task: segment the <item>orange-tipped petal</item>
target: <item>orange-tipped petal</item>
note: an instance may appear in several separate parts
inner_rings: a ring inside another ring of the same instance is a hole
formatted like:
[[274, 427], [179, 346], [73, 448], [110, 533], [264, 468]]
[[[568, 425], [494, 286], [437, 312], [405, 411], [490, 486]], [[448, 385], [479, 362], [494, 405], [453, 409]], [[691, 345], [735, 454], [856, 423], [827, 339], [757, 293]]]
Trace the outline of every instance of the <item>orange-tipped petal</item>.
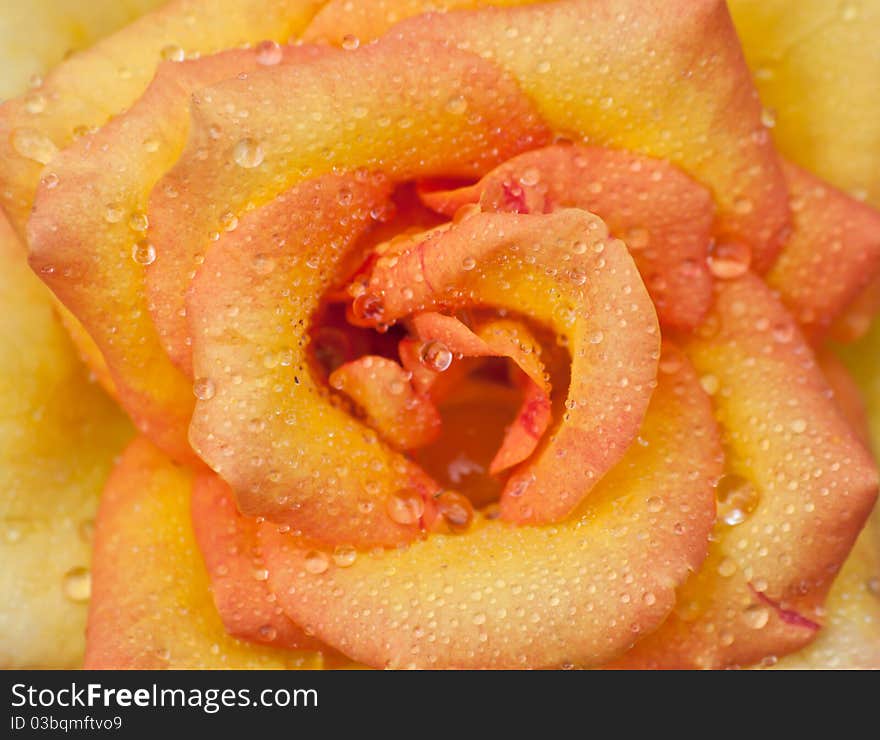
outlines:
[[851, 553], [833, 584], [826, 605], [827, 619], [816, 640], [808, 646], [773, 663], [774, 669], [880, 669], [880, 509], [875, 509], [873, 516], [861, 533]]
[[832, 324], [880, 273], [880, 212], [854, 199], [804, 170], [786, 163], [785, 170], [789, 185], [793, 216], [793, 232], [768, 277], [769, 285], [779, 291], [784, 302], [812, 339], [822, 338]]
[[173, 0], [102, 40], [89, 49], [67, 59], [47, 75], [42, 85], [20, 98], [7, 102], [0, 110], [0, 201], [19, 233], [23, 232], [43, 166], [79, 135], [100, 126], [132, 104], [143, 93], [162, 58], [178, 58], [187, 53], [206, 54], [268, 38], [283, 41], [304, 28], [321, 4], [313, 0]]
[[427, 312], [414, 316], [411, 322], [415, 331], [424, 343], [438, 342], [445, 352], [474, 357], [507, 357], [513, 360], [525, 375], [523, 400], [519, 412], [510, 426], [500, 447], [489, 468], [489, 472], [494, 475], [523, 461], [531, 455], [550, 423], [552, 414], [550, 395], [551, 388], [540, 359], [540, 345], [522, 323], [508, 320], [495, 320], [481, 326], [477, 334], [453, 317]]
[[[559, 208], [578, 207], [593, 212], [605, 221], [613, 235], [626, 242], [647, 285], [662, 324], [677, 329], [692, 329], [703, 319], [711, 303], [712, 276], [706, 262], [713, 227], [714, 209], [711, 193], [667, 162], [613, 149], [581, 146], [553, 146], [522, 154], [504, 163], [475, 185], [451, 191], [423, 191], [424, 202], [451, 217], [464, 204], [479, 202], [484, 210], [530, 213], [547, 213]], [[747, 260], [741, 270], [749, 269]]]
[[316, 15], [303, 34], [304, 40], [329, 42], [339, 46], [348, 47], [376, 39], [397, 22], [423, 13], [495, 6], [500, 7], [533, 4], [536, 0], [360, 0], [355, 3], [348, 0], [328, 0]]
[[325, 646], [307, 635], [284, 614], [268, 587], [268, 576], [257, 539], [256, 520], [240, 515], [228, 485], [208, 471], [196, 474], [192, 487], [191, 510], [195, 538], [206, 565], [215, 604], [227, 633], [245, 640], [291, 649], [320, 650]]
[[832, 393], [835, 403], [857, 438], [869, 449], [871, 445], [869, 420], [865, 402], [859, 387], [848, 368], [832, 351], [826, 349], [817, 353], [817, 361], [824, 377]]
[[146, 236], [146, 201], [152, 187], [175, 160], [185, 142], [189, 126], [189, 99], [195, 89], [260, 67], [260, 50], [233, 51], [193, 61], [163, 63], [145, 94], [125, 113], [115, 118], [94, 135], [81, 137], [52, 160], [51, 174], [44, 176], [35, 196], [35, 208], [28, 225], [32, 267], [89, 332], [107, 364], [118, 398], [144, 435], [177, 460], [193, 459], [186, 432], [194, 404], [192, 384], [167, 358], [149, 312], [143, 285], [145, 268], [156, 259], [155, 249]]
[[285, 650], [243, 642], [227, 635], [212, 601], [208, 577], [194, 538], [190, 513], [191, 473], [177, 466], [142, 437], [129, 446], [107, 483], [95, 527], [92, 591], [88, 622], [85, 665], [86, 669], [229, 668], [237, 669], [264, 668], [321, 667], [321, 654]]
[[[548, 134], [517, 85], [495, 66], [472, 53], [453, 49], [445, 41], [390, 37], [366, 47], [344, 52], [327, 47], [327, 53], [307, 64], [281, 65], [205, 89], [193, 99], [191, 136], [179, 162], [152, 192], [149, 211], [151, 241], [157, 249], [157, 261], [148, 269], [147, 284], [153, 315], [171, 358], [180, 365], [190, 351], [184, 298], [188, 277], [211, 244], [212, 234], [222, 233], [225, 216], [241, 217], [243, 210], [260, 206], [297, 183], [331, 171], [380, 170], [393, 181], [443, 174], [479, 175], [508, 157], [546, 140]], [[370, 85], [351, 85], [352, 79], [369, 79]]]
[[364, 356], [340, 367], [331, 374], [329, 380], [331, 386], [353, 399], [363, 409], [368, 424], [377, 431], [395, 447], [403, 450], [414, 449], [429, 444], [439, 435], [441, 422], [437, 409], [429, 397], [417, 392], [410, 381], [409, 373], [399, 364], [384, 357]]
[[571, 378], [566, 405], [569, 412], [529, 464], [510, 478], [501, 501], [503, 517], [522, 523], [555, 522], [571, 512], [597, 482], [620, 458], [637, 433], [654, 386], [660, 339], [655, 310], [624, 243], [609, 239], [606, 226], [594, 215], [574, 208], [544, 215], [477, 214], [447, 229], [429, 232], [400, 255], [378, 258], [370, 273], [367, 296], [374, 298], [377, 321], [388, 322], [443, 307], [462, 308], [475, 303], [507, 308], [548, 324], [567, 345], [572, 357]]
[[835, 340], [848, 343], [857, 341], [863, 337], [870, 331], [873, 321], [880, 313], [880, 276], [878, 276], [859, 294], [832, 326], [831, 335]]
[[662, 378], [641, 434], [644, 444], [635, 444], [574, 517], [553, 527], [516, 527], [480, 518], [464, 534], [434, 535], [403, 550], [389, 550], [378, 556], [362, 553], [344, 568], [326, 559], [324, 569], [314, 568], [314, 556], [294, 537], [277, 532], [279, 528], [263, 524], [260, 531], [272, 589], [289, 615], [321, 638], [360, 661], [378, 667], [475, 668], [510, 668], [600, 664], [627, 648], [638, 635], [653, 628], [674, 605], [674, 587], [703, 561], [714, 513], [711, 481], [718, 475], [721, 452], [709, 403], [686, 359]]
[[196, 384], [203, 389], [191, 424], [190, 439], [202, 458], [231, 485], [243, 513], [263, 516], [288, 525], [319, 541], [335, 545], [387, 544], [406, 541], [421, 534], [419, 518], [393, 517], [388, 514], [388, 502], [400, 491], [419, 493], [428, 505], [437, 487], [417, 466], [377, 438], [377, 433], [332, 402], [328, 387], [319, 381], [310, 361], [308, 326], [350, 245], [371, 223], [370, 213], [387, 200], [389, 187], [381, 177], [328, 175], [294, 188], [262, 208], [245, 215], [235, 231], [225, 234], [210, 252], [193, 283], [189, 305], [195, 339], [193, 350]]
[[[556, 134], [667, 159], [710, 188], [719, 206], [719, 226], [723, 240], [751, 246], [753, 266], [761, 272], [769, 269], [784, 240], [788, 219], [785, 183], [769, 133], [761, 119], [761, 105], [724, 0], [573, 0], [512, 8], [497, 8], [434, 14], [405, 21], [391, 29], [392, 34], [419, 36], [424, 33], [493, 59], [519, 82]], [[328, 35], [338, 40], [338, 32], [358, 36], [363, 43], [377, 29], [384, 14], [372, 13], [368, 29], [342, 24]], [[308, 37], [317, 40], [314, 28]], [[465, 7], [453, 2], [446, 7]]]
[[132, 434], [127, 420], [88, 377], [55, 314], [50, 294], [29, 269], [24, 250], [5, 216], [0, 212], [0, 379], [0, 560], [5, 565], [0, 572], [0, 666], [7, 668], [77, 668], [82, 661], [91, 558], [91, 531], [101, 489], [114, 459]]
[[622, 660], [622, 666], [701, 667], [747, 665], [797, 650], [814, 639], [821, 629], [823, 604], [834, 577], [850, 551], [877, 495], [877, 470], [871, 458], [837, 410], [810, 351], [793, 318], [760, 280], [750, 275], [718, 285], [715, 309], [688, 348], [704, 388], [712, 394], [727, 453], [726, 473], [718, 483], [719, 517], [709, 557], [701, 570], [679, 591], [677, 609], [660, 630], [647, 638]]

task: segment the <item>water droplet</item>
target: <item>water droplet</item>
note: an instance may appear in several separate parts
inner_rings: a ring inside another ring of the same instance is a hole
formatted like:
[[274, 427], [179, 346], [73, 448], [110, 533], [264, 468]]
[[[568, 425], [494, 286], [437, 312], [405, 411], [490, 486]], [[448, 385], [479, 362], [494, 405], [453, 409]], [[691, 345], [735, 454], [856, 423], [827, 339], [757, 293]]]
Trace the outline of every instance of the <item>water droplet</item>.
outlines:
[[254, 168], [260, 165], [264, 159], [264, 153], [261, 144], [250, 137], [242, 139], [236, 143], [233, 149], [233, 156], [235, 163], [244, 168]]
[[117, 223], [121, 221], [124, 215], [124, 209], [120, 204], [111, 203], [106, 206], [104, 217], [108, 223]]
[[47, 173], [41, 177], [41, 185], [48, 189], [53, 189], [57, 187], [60, 181], [59, 176], [55, 173]]
[[161, 58], [165, 61], [182, 62], [185, 58], [185, 52], [180, 46], [173, 44], [165, 45], [161, 50]]
[[64, 574], [62, 586], [64, 594], [68, 599], [74, 602], [80, 603], [88, 601], [91, 593], [91, 575], [89, 569], [82, 567], [73, 567]]
[[358, 37], [354, 35], [350, 34], [345, 34], [342, 39], [341, 44], [342, 48], [346, 50], [351, 51], [356, 49], [360, 46], [360, 41]]
[[711, 374], [707, 374], [700, 377], [700, 383], [704, 391], [709, 395], [715, 395], [718, 391], [720, 387], [720, 382], [716, 376]]
[[261, 639], [269, 642], [273, 641], [277, 638], [278, 634], [277, 629], [271, 625], [267, 624], [261, 626], [258, 630], [259, 635]]
[[474, 269], [476, 265], [476, 261], [472, 256], [467, 256], [461, 261], [461, 266], [464, 271], [469, 271]]
[[453, 360], [453, 355], [446, 345], [438, 341], [430, 341], [421, 346], [420, 356], [421, 362], [429, 368], [437, 372], [443, 372], [449, 368]]
[[357, 550], [353, 547], [344, 545], [340, 545], [335, 548], [333, 556], [334, 563], [338, 566], [343, 568], [352, 566], [357, 558]]
[[435, 498], [438, 511], [449, 530], [455, 533], [459, 533], [468, 529], [473, 521], [474, 511], [471, 502], [466, 496], [454, 491], [445, 491]]
[[739, 198], [734, 201], [733, 206], [735, 212], [741, 215], [746, 215], [751, 214], [754, 208], [754, 204], [752, 200], [748, 198]]
[[326, 572], [329, 566], [329, 560], [326, 554], [318, 550], [314, 550], [307, 553], [304, 560], [304, 567], [307, 572], [317, 575]]
[[25, 97], [25, 108], [28, 113], [33, 114], [39, 114], [45, 109], [47, 101], [45, 95], [39, 91]]
[[256, 60], [258, 64], [265, 66], [274, 66], [281, 62], [283, 55], [282, 47], [276, 42], [271, 40], [264, 40], [256, 48]]
[[735, 526], [743, 522], [755, 509], [759, 500], [757, 489], [749, 480], [735, 473], [723, 475], [716, 485], [716, 497], [718, 504], [718, 518], [729, 526]]
[[761, 121], [764, 126], [771, 129], [775, 127], [777, 120], [777, 114], [775, 109], [771, 108], [762, 108], [761, 115]]
[[194, 382], [193, 389], [194, 394], [199, 400], [206, 401], [210, 400], [214, 397], [216, 390], [214, 382], [209, 378], [199, 378]]
[[58, 150], [55, 144], [45, 135], [33, 129], [21, 128], [13, 131], [11, 137], [12, 146], [19, 155], [44, 165], [49, 163]]
[[262, 582], [268, 581], [269, 576], [269, 570], [264, 568], [254, 569], [253, 575], [255, 580]]
[[536, 185], [540, 182], [541, 176], [540, 170], [535, 167], [529, 167], [521, 173], [518, 179], [521, 184], [526, 187], [532, 187]]
[[795, 419], [790, 424], [790, 430], [796, 434], [802, 434], [806, 430], [807, 426], [807, 422], [803, 419]]
[[399, 524], [405, 525], [409, 525], [417, 523], [421, 517], [424, 511], [424, 502], [422, 496], [418, 491], [411, 489], [403, 489], [393, 494], [388, 498], [386, 506], [387, 512], [391, 519]]
[[156, 251], [154, 246], [146, 240], [142, 240], [133, 245], [132, 250], [132, 258], [137, 264], [145, 266], [152, 264], [156, 258]]
[[743, 613], [743, 620], [747, 626], [753, 629], [761, 629], [767, 625], [770, 616], [768, 608], [758, 605], [750, 605]]
[[866, 584], [868, 591], [874, 595], [880, 597], [880, 577], [875, 576], [870, 578], [869, 578]]
[[239, 221], [236, 215], [231, 212], [225, 212], [220, 219], [220, 225], [223, 230], [227, 232], [234, 231], [238, 226]]
[[380, 321], [384, 313], [384, 305], [381, 298], [373, 294], [365, 293], [356, 297], [352, 304], [352, 311], [355, 317], [360, 320], [371, 323]]
[[708, 262], [709, 269], [714, 276], [720, 279], [732, 279], [740, 277], [748, 271], [751, 263], [751, 250], [747, 245], [736, 242], [713, 244], [709, 251]]
[[664, 504], [662, 498], [658, 496], [652, 496], [648, 498], [646, 503], [648, 511], [654, 513], [660, 512], [663, 508]]
[[468, 102], [466, 98], [462, 96], [452, 96], [447, 102], [445, 107], [448, 112], [455, 115], [460, 115], [465, 113], [468, 108]]
[[149, 221], [148, 217], [144, 212], [136, 211], [129, 216], [128, 224], [131, 229], [138, 232], [145, 232], [149, 226]]
[[271, 256], [263, 254], [256, 254], [252, 261], [253, 267], [255, 272], [260, 275], [269, 275], [275, 268], [275, 260]]
[[720, 562], [718, 566], [717, 571], [721, 576], [726, 578], [734, 575], [738, 568], [736, 561], [729, 557], [725, 557]]

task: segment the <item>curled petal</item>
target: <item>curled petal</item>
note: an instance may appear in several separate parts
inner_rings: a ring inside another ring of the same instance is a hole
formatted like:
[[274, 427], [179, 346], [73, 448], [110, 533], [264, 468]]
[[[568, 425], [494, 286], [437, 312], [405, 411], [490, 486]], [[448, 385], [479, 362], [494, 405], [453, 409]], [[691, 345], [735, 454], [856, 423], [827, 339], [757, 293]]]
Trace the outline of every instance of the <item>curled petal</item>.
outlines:
[[812, 339], [822, 338], [832, 324], [869, 285], [874, 278], [880, 277], [880, 211], [859, 202], [804, 170], [786, 163], [785, 170], [790, 190], [793, 215], [793, 232], [768, 277], [768, 284], [779, 291], [783, 300]]
[[36, 193], [34, 211], [28, 224], [31, 265], [90, 334], [101, 354], [100, 368], [105, 362], [119, 400], [141, 431], [169, 455], [183, 461], [194, 457], [187, 441], [187, 429], [194, 403], [192, 383], [167, 357], [150, 316], [143, 285], [145, 268], [156, 259], [156, 250], [147, 238], [146, 200], [154, 184], [174, 162], [186, 140], [189, 124], [188, 102], [195, 89], [260, 67], [259, 52], [234, 50], [193, 61], [163, 63], [144, 95], [128, 110], [93, 135], [79, 138], [52, 160], [52, 178], [44, 178]]
[[107, 483], [96, 523], [92, 594], [89, 613], [85, 665], [86, 669], [229, 668], [274, 668], [321, 667], [321, 655], [249, 644], [228, 636], [212, 602], [207, 573], [196, 545], [190, 518], [191, 474], [177, 466], [142, 437], [130, 444]]
[[714, 512], [711, 481], [719, 472], [720, 449], [710, 406], [686, 360], [662, 378], [641, 434], [645, 444], [635, 444], [574, 517], [553, 527], [510, 527], [501, 522], [481, 519], [462, 535], [437, 535], [376, 558], [361, 552], [353, 563], [341, 568], [331, 562], [319, 573], [306, 561], [313, 556], [296, 538], [278, 532], [277, 527], [262, 524], [260, 533], [272, 588], [288, 615], [355, 659], [376, 667], [505, 668], [600, 664], [626, 648], [638, 634], [652, 629], [673, 606], [675, 586], [703, 561]]
[[[501, 499], [503, 517], [523, 523], [555, 522], [570, 512], [621, 456], [638, 431], [654, 386], [660, 339], [656, 315], [637, 270], [622, 242], [607, 239], [607, 229], [596, 216], [571, 208], [544, 216], [479, 213], [447, 230], [434, 230], [401, 254], [378, 259], [370, 272], [366, 295], [374, 297], [381, 322], [394, 321], [416, 313], [447, 307], [454, 309], [476, 303], [507, 308], [546, 323], [569, 345], [572, 361], [566, 419], [555, 429], [532, 462], [512, 476]], [[565, 459], [578, 461], [574, 471], [561, 462]]]
[[426, 203], [451, 217], [465, 204], [479, 202], [484, 210], [524, 213], [547, 213], [559, 208], [578, 207], [593, 212], [604, 220], [613, 235], [625, 241], [643, 277], [657, 309], [661, 324], [676, 329], [692, 330], [706, 315], [712, 300], [712, 279], [706, 261], [714, 221], [714, 208], [711, 193], [667, 162], [605, 147], [553, 146], [528, 152], [508, 160], [475, 185], [450, 191], [423, 191], [422, 196]]
[[[150, 238], [157, 251], [157, 261], [147, 271], [147, 287], [154, 318], [171, 358], [183, 366], [190, 351], [184, 299], [189, 276], [210, 246], [212, 235], [223, 232], [224, 216], [241, 217], [243, 209], [263, 205], [293, 185], [328, 172], [352, 171], [364, 168], [383, 172], [392, 182], [441, 174], [477, 175], [511, 155], [545, 140], [547, 133], [519, 88], [490, 62], [438, 40], [390, 38], [348, 53], [332, 49], [307, 64], [281, 65], [207, 88], [194, 97], [191, 136], [179, 162], [160, 182], [149, 200]], [[448, 101], [460, 95], [468, 115]], [[351, 85], [353, 79], [371, 79], [370, 85]]]
[[211, 472], [200, 472], [195, 475], [192, 488], [191, 507], [194, 534], [207, 568], [215, 605], [227, 633], [241, 639], [290, 649], [321, 650], [326, 646], [305, 634], [277, 605], [268, 587], [268, 576], [258, 543], [256, 521], [241, 515], [237, 510], [228, 486]]
[[381, 433], [394, 447], [406, 450], [424, 446], [433, 441], [440, 432], [441, 420], [436, 408], [430, 398], [417, 392], [410, 381], [409, 373], [399, 364], [384, 357], [364, 356], [340, 367], [331, 374], [329, 380], [331, 386], [352, 398], [364, 411], [370, 426]]
[[470, 357], [507, 357], [513, 360], [524, 374], [524, 396], [519, 412], [507, 431], [503, 442], [489, 468], [490, 474], [496, 474], [523, 461], [531, 455], [551, 421], [550, 383], [545, 377], [545, 370], [540, 358], [540, 346], [525, 326], [518, 322], [507, 320], [495, 320], [482, 325], [476, 335], [455, 318], [425, 311], [415, 316], [412, 321], [415, 331], [424, 342], [440, 342], [446, 351]]
[[[751, 246], [753, 267], [762, 272], [770, 267], [783, 242], [788, 220], [785, 185], [776, 152], [761, 118], [761, 106], [724, 0], [570, 0], [511, 8], [496, 8], [435, 14], [426, 18], [413, 18], [394, 27], [391, 33], [415, 37], [427, 33], [497, 61], [536, 103], [544, 119], [557, 134], [667, 159], [710, 188], [718, 203], [720, 236], [725, 240]], [[329, 36], [338, 39], [339, 31], [366, 40], [376, 30], [383, 13], [372, 13], [367, 26], [339, 25]], [[315, 27], [308, 38], [318, 39]], [[445, 7], [465, 7], [454, 2]]]
[[792, 318], [760, 280], [750, 275], [718, 285], [715, 309], [687, 350], [713, 397], [728, 457], [725, 476], [718, 482], [719, 520], [708, 559], [702, 569], [679, 592], [677, 609], [660, 630], [637, 645], [621, 662], [622, 666], [711, 667], [754, 664], [768, 656], [787, 654], [807, 644], [819, 634], [825, 597], [867, 517], [877, 493], [877, 471], [873, 461], [836, 408], [811, 353]]
[[196, 406], [189, 437], [202, 458], [231, 485], [243, 513], [263, 516], [289, 525], [324, 543], [353, 545], [403, 542], [421, 534], [419, 519], [397, 521], [388, 515], [388, 498], [403, 490], [424, 497], [426, 508], [438, 486], [409, 460], [378, 439], [376, 432], [335, 404], [313, 370], [308, 338], [309, 321], [336, 277], [337, 268], [358, 234], [363, 233], [371, 223], [370, 213], [387, 200], [389, 187], [384, 178], [329, 175], [290, 190], [266, 206], [243, 217], [236, 231], [225, 234], [211, 252], [194, 280], [189, 305], [195, 339], [193, 350], [195, 374], [204, 391]]

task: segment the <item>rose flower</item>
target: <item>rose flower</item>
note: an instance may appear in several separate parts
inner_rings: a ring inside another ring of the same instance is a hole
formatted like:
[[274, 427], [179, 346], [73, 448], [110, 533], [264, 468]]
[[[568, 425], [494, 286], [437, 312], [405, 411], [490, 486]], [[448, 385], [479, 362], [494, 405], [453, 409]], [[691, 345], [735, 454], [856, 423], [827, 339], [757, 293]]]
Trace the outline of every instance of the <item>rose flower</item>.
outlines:
[[[9, 665], [76, 665], [86, 600], [85, 667], [689, 668], [880, 665], [880, 550], [870, 515], [879, 485], [865, 402], [880, 406], [878, 333], [869, 329], [880, 300], [880, 190], [877, 138], [880, 50], [868, 29], [880, 23], [880, 2], [866, 0], [835, 11], [817, 0], [562, 0], [551, 2], [452, 0], [173, 0], [67, 59], [0, 110], [0, 192], [4, 294], [4, 508], [9, 572], [0, 659]], [[56, 313], [90, 372], [86, 379], [71, 356]]]

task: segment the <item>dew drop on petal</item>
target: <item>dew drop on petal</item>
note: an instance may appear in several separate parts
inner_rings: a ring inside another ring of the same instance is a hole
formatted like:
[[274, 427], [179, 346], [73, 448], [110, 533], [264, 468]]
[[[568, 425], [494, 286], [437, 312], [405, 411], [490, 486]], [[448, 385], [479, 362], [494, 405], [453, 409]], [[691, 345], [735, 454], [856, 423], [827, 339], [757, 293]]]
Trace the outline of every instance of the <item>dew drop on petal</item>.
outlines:
[[387, 512], [391, 519], [399, 524], [408, 525], [417, 523], [421, 517], [424, 511], [424, 502], [421, 495], [418, 491], [411, 489], [402, 489], [389, 496], [386, 506]]
[[209, 378], [198, 378], [194, 383], [193, 388], [193, 392], [197, 399], [204, 401], [210, 400], [214, 397], [216, 390], [214, 382]]
[[89, 569], [82, 567], [74, 567], [67, 571], [63, 577], [62, 587], [65, 597], [74, 602], [81, 603], [89, 600], [91, 593], [91, 575]]
[[263, 149], [259, 142], [251, 138], [247, 137], [238, 141], [233, 148], [233, 157], [235, 162], [240, 166], [248, 169], [257, 167], [263, 162], [264, 156]]
[[318, 550], [314, 550], [307, 553], [305, 557], [304, 564], [305, 570], [310, 573], [317, 575], [325, 572], [329, 566], [329, 560], [326, 554]]
[[429, 341], [422, 346], [420, 353], [420, 358], [422, 363], [429, 368], [437, 372], [443, 372], [449, 368], [453, 360], [453, 355], [446, 345], [438, 341]]

